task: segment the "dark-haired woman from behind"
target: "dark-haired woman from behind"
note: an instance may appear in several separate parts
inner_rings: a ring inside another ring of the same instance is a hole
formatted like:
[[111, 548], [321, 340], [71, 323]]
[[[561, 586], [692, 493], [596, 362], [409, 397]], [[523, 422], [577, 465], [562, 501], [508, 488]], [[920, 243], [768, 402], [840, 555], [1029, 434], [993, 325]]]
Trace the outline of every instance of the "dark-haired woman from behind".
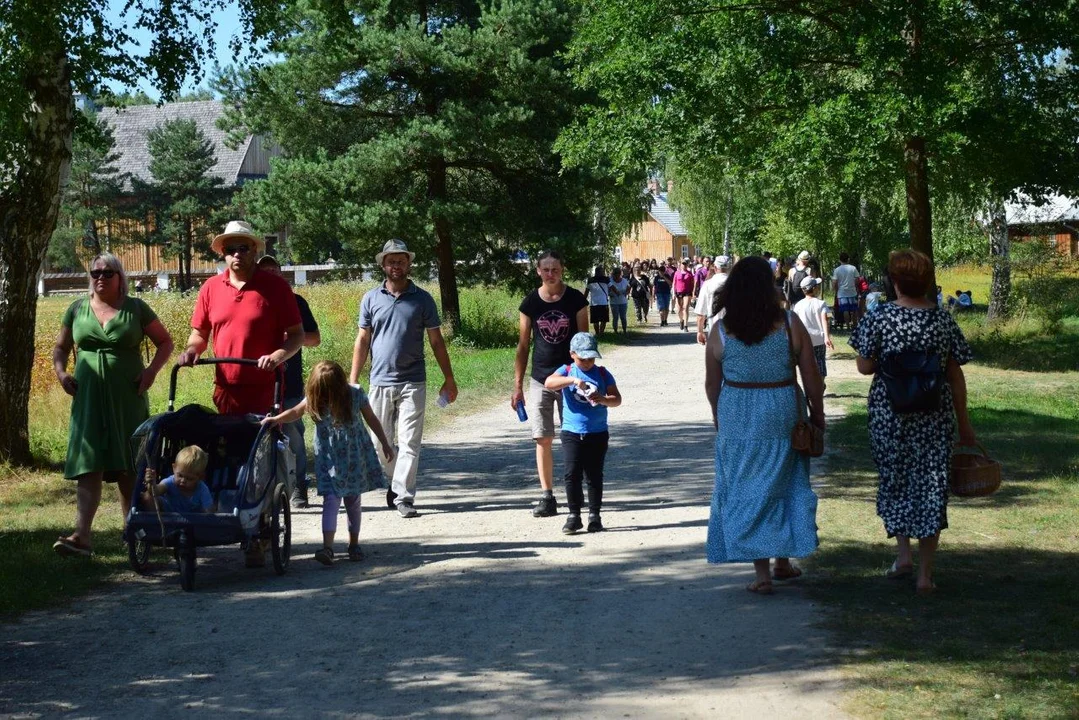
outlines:
[[[714, 316], [723, 313], [713, 324], [706, 346], [706, 391], [716, 429], [715, 478], [707, 540], [707, 558], [710, 563], [753, 562], [756, 578], [746, 589], [759, 594], [772, 594], [774, 580], [792, 579], [802, 572], [790, 563], [790, 557], [805, 557], [817, 549], [816, 514], [817, 500], [809, 482], [809, 459], [791, 449], [791, 431], [803, 416], [805, 399], [809, 402], [809, 420], [819, 427], [824, 428], [823, 385], [807, 331], [797, 317], [783, 310], [769, 263], [761, 257], [747, 257], [735, 265], [713, 304]], [[792, 347], [806, 394], [797, 393]]]

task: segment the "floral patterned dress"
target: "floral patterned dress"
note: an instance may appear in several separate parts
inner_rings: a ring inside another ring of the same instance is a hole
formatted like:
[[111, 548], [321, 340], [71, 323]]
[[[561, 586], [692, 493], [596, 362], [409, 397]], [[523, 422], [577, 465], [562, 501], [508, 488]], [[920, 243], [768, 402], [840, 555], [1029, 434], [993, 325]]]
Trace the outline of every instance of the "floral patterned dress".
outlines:
[[[947, 526], [948, 483], [955, 421], [950, 385], [944, 384], [939, 410], [902, 414], [894, 414], [882, 378], [877, 374], [872, 383], [868, 399], [869, 430], [872, 454], [879, 473], [877, 508], [889, 537], [900, 535], [915, 538], [931, 537]], [[936, 350], [945, 363], [949, 357], [961, 365], [971, 360], [971, 351], [960, 329], [948, 312], [938, 308], [908, 308], [889, 302], [879, 306], [863, 318], [849, 339], [849, 344], [863, 358], [879, 359], [908, 350]]]
[[368, 397], [361, 387], [349, 387], [352, 398], [352, 420], [346, 424], [338, 424], [329, 415], [315, 422], [315, 471], [318, 494], [322, 496], [333, 494], [342, 498], [385, 487], [385, 479], [371, 438], [360, 411], [369, 405]]

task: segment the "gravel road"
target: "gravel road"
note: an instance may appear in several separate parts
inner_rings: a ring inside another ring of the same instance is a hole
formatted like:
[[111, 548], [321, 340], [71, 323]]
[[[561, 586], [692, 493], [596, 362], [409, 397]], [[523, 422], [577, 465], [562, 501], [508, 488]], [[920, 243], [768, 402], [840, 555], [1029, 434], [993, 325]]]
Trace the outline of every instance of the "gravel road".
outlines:
[[448, 423], [424, 441], [416, 519], [405, 520], [387, 508], [379, 493], [366, 494], [362, 536], [368, 560], [325, 568], [311, 558], [319, 543], [319, 507], [296, 513], [292, 569], [282, 578], [267, 570], [245, 570], [236, 549], [208, 549], [200, 560], [196, 593], [181, 593], [175, 572], [161, 557], [150, 577], [132, 579], [58, 610], [31, 613], [0, 630], [0, 716], [126, 717], [187, 718], [206, 714], [281, 717], [762, 717], [837, 717], [841, 686], [829, 637], [821, 628], [819, 611], [795, 581], [762, 599], [743, 590], [752, 577], [751, 566], [708, 566], [703, 557], [712, 475], [712, 430], [703, 390], [702, 352], [689, 332], [654, 327], [633, 346], [611, 350], [603, 361], [618, 381], [625, 403], [610, 413], [612, 443], [606, 466], [605, 533], [562, 536], [564, 516], [534, 520], [529, 511], [538, 494], [532, 441], [506, 402]]

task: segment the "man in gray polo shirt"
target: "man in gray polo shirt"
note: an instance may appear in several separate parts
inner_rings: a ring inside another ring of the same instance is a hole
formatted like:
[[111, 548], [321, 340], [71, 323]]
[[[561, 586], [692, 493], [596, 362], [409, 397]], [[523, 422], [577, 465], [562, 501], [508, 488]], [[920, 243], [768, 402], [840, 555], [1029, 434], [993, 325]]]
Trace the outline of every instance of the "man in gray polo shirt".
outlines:
[[370, 352], [371, 362], [369, 397], [372, 409], [389, 436], [396, 438], [397, 456], [387, 464], [379, 442], [374, 443], [391, 484], [386, 500], [395, 504], [401, 516], [407, 518], [415, 517], [414, 501], [426, 401], [426, 377], [423, 342], [424, 331], [445, 379], [439, 394], [448, 402], [455, 402], [458, 393], [445, 343], [440, 330], [440, 318], [433, 298], [408, 278], [414, 255], [401, 240], [388, 240], [375, 259], [387, 277], [383, 284], [365, 294], [360, 305], [359, 329], [354, 348], [350, 382], [355, 384]]

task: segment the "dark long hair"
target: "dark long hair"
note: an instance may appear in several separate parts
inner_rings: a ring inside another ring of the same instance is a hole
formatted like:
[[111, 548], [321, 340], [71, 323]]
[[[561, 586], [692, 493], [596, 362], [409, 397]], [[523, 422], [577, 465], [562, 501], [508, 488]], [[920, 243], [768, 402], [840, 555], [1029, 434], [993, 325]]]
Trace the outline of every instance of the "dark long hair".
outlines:
[[783, 312], [769, 263], [763, 257], [749, 256], [736, 263], [713, 303], [713, 314], [726, 310], [723, 322], [725, 330], [747, 345], [758, 343], [771, 333], [783, 316]]

